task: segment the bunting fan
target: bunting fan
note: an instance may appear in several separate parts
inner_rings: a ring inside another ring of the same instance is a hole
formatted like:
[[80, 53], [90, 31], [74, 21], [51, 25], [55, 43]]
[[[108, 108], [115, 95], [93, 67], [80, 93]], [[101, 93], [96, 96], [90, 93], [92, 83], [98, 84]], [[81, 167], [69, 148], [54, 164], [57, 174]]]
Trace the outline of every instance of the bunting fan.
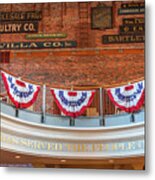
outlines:
[[40, 90], [40, 86], [32, 84], [22, 81], [19, 79], [13, 76], [2, 71], [2, 78], [9, 97], [16, 107], [17, 108], [27, 108], [31, 106], [36, 100], [37, 97]]
[[136, 83], [124, 86], [113, 88], [107, 90], [108, 94], [109, 97], [114, 104], [122, 110], [124, 110], [126, 112], [131, 112], [139, 110], [142, 105], [143, 105], [144, 101], [144, 81], [141, 81]]
[[64, 114], [68, 116], [75, 117], [80, 116], [92, 102], [95, 92], [96, 91], [71, 91], [67, 90], [51, 89], [52, 95], [53, 95], [57, 105]]

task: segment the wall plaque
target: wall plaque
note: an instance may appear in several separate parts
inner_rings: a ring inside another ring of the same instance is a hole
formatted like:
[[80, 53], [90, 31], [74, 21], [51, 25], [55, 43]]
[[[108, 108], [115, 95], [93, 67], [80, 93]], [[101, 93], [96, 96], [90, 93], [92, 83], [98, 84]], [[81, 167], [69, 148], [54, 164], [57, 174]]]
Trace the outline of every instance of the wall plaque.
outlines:
[[75, 47], [77, 46], [77, 42], [75, 41], [45, 41], [43, 42], [6, 42], [0, 43], [0, 49], [34, 49], [55, 48], [70, 48]]
[[0, 25], [0, 32], [1, 34], [8, 33], [27, 33], [38, 32], [38, 22], [27, 22], [29, 21], [25, 22], [26, 21], [22, 22], [1, 22]]
[[128, 8], [144, 8], [145, 7], [145, 3], [143, 2], [132, 2], [128, 3], [125, 3], [121, 4], [121, 8], [125, 9]]
[[145, 24], [145, 19], [143, 18], [124, 18], [123, 20], [123, 24], [126, 25], [130, 25], [141, 24]]
[[121, 4], [121, 8], [118, 10], [118, 14], [120, 15], [127, 14], [125, 15], [132, 14], [143, 14], [145, 11], [145, 3], [143, 2], [139, 3], [141, 2], [136, 2], [138, 3], [134, 2], [135, 3], [129, 2], [131, 3], [125, 3]]
[[92, 29], [105, 29], [112, 28], [112, 8], [110, 7], [102, 7], [98, 6], [100, 7], [95, 7], [91, 9], [91, 25]]
[[120, 26], [120, 34], [144, 34], [145, 32], [145, 28], [144, 24], [139, 25], [141, 24], [137, 25], [126, 25]]
[[106, 35], [102, 36], [102, 43], [105, 44], [125, 43], [144, 43], [145, 39], [144, 35]]
[[119, 9], [118, 12], [119, 15], [124, 15], [137, 14], [144, 14], [145, 10], [145, 8], [128, 8], [126, 9]]
[[26, 12], [22, 11], [24, 12], [18, 11], [20, 12], [0, 12], [0, 22], [13, 21], [22, 21], [37, 20], [41, 20], [42, 16], [42, 15], [41, 11], [24, 11]]
[[50, 34], [28, 34], [26, 35], [26, 39], [39, 39], [52, 38], [66, 38], [67, 36], [67, 34], [63, 33], [54, 33]]

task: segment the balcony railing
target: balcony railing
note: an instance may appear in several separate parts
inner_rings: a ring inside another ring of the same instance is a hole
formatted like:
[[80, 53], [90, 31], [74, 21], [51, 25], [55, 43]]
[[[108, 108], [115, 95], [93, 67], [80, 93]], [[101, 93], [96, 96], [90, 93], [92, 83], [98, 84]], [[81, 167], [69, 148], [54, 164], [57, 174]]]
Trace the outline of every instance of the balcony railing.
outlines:
[[[142, 110], [136, 113], [132, 114], [124, 113], [116, 115], [105, 115], [104, 118], [100, 116], [89, 117], [87, 116], [81, 116], [74, 119], [71, 118], [67, 116], [56, 115], [46, 114], [45, 117], [44, 121], [42, 121], [42, 113], [38, 113], [31, 111], [20, 109], [18, 109], [18, 113], [17, 115], [17, 111], [14, 106], [9, 105], [3, 102], [1, 102], [1, 112], [5, 114], [9, 115], [13, 117], [17, 117], [25, 121], [39, 123], [39, 124], [42, 123], [47, 125], [60, 126], [67, 127], [71, 126], [78, 127], [98, 127], [103, 126], [107, 127], [112, 126], [121, 126], [133, 124], [141, 122], [144, 122], [144, 110]], [[104, 125], [103, 123], [104, 120]]]

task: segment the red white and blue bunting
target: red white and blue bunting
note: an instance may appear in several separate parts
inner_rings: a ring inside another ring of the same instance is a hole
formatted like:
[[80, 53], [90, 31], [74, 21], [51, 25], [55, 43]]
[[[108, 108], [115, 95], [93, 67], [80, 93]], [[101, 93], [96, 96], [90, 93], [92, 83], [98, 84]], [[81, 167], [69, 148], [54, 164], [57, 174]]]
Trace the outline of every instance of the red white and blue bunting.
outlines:
[[55, 89], [51, 89], [52, 94], [55, 100], [57, 105], [64, 114], [68, 116], [75, 117], [80, 116], [92, 102], [95, 93], [96, 92], [92, 90], [90, 91], [73, 91], [65, 90]]
[[113, 88], [107, 90], [108, 94], [109, 97], [114, 104], [122, 110], [124, 110], [126, 112], [133, 112], [139, 110], [142, 105], [143, 105], [144, 101], [144, 81], [141, 81], [136, 83], [124, 86]]
[[22, 81], [15, 77], [2, 71], [2, 78], [9, 97], [16, 107], [17, 108], [27, 108], [31, 106], [36, 100], [37, 97], [40, 90], [40, 86], [32, 84]]

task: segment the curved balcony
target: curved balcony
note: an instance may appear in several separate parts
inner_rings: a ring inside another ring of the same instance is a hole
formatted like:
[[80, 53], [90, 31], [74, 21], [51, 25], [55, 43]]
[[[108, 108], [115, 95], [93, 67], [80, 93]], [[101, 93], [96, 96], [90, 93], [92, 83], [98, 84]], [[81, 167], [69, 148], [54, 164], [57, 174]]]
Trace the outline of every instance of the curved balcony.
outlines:
[[[92, 118], [88, 120], [88, 117], [82, 117], [75, 119], [75, 127], [69, 127], [69, 118], [60, 116], [51, 116], [47, 115], [44, 124], [41, 124], [41, 114], [31, 113], [27, 111], [20, 110], [18, 118], [13, 116], [15, 116], [15, 109], [7, 104], [2, 103], [1, 122], [1, 149], [3, 150], [37, 156], [50, 157], [81, 159], [93, 159], [116, 158], [120, 158], [139, 157], [144, 156], [144, 112], [142, 111], [136, 114], [135, 113], [134, 124], [131, 120], [131, 116], [126, 114], [120, 115], [113, 115], [105, 117], [105, 122], [106, 122], [104, 127], [100, 125], [100, 118]], [[87, 127], [85, 126], [90, 124], [92, 122], [91, 126]], [[97, 122], [93, 124], [94, 120]]]

